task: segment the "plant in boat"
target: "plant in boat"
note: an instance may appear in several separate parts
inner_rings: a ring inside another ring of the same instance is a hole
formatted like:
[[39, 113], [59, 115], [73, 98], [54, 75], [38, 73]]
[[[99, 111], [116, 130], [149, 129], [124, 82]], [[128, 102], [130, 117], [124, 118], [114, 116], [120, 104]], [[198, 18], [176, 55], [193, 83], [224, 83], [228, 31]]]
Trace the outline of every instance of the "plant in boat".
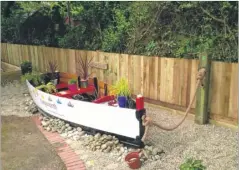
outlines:
[[52, 82], [49, 82], [49, 83], [41, 85], [36, 87], [36, 89], [44, 91], [44, 92], [52, 94], [53, 93], [57, 92], [57, 90], [55, 86]]
[[119, 106], [122, 107], [126, 107], [127, 103], [127, 99], [130, 98], [131, 94], [128, 84], [127, 80], [124, 78], [121, 79], [114, 85], [110, 87], [110, 94], [112, 95], [116, 95], [118, 100]]
[[202, 161], [200, 160], [195, 160], [191, 158], [187, 159], [184, 163], [180, 165], [180, 170], [206, 170], [206, 167], [202, 165]]
[[70, 79], [68, 82], [68, 88], [70, 91], [74, 91], [77, 90], [77, 80], [73, 79]]
[[33, 86], [38, 86], [43, 83], [42, 80], [42, 75], [38, 73], [27, 73], [21, 76], [21, 82], [24, 83], [26, 82], [27, 79]]
[[74, 79], [70, 79], [68, 82], [68, 84], [76, 84], [77, 82], [78, 81]]
[[56, 85], [59, 77], [57, 70], [58, 66], [56, 62], [54, 61], [48, 61], [48, 69], [50, 72], [50, 74], [49, 74], [51, 82]]
[[32, 63], [29, 61], [23, 61], [20, 66], [21, 68], [22, 75], [25, 75], [27, 73], [32, 73]]
[[80, 56], [78, 61], [77, 62], [79, 66], [79, 68], [77, 68], [78, 73], [79, 71], [80, 81], [81, 87], [82, 87], [86, 88], [88, 85], [88, 79], [92, 73], [89, 73], [89, 68], [91, 63], [93, 59], [93, 57], [89, 59], [87, 58], [89, 57], [84, 57], [84, 58], [81, 56]]

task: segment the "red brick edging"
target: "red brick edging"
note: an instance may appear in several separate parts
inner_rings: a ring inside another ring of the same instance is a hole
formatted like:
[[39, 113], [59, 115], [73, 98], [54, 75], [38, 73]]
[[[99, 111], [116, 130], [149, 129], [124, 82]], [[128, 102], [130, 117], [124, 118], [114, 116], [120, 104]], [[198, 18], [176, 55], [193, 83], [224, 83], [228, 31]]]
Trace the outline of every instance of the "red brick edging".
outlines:
[[39, 120], [39, 116], [33, 116], [32, 118], [33, 120], [36, 124], [38, 128], [52, 145], [57, 143], [61, 145], [61, 146], [56, 147], [56, 151], [58, 155], [59, 155], [66, 166], [67, 170], [86, 170], [85, 166], [83, 161], [79, 159], [79, 157], [71, 148], [65, 141], [63, 137], [61, 137], [58, 133], [54, 133], [50, 132], [44, 130], [41, 125], [41, 121]]

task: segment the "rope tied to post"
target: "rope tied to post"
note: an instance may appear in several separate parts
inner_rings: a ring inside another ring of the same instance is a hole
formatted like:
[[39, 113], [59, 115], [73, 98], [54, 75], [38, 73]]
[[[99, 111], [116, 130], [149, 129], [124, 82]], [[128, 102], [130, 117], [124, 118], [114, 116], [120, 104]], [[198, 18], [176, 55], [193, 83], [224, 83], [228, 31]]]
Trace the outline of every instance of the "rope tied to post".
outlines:
[[204, 68], [200, 68], [198, 72], [196, 77], [197, 81], [196, 85], [196, 89], [192, 99], [185, 112], [185, 114], [184, 116], [180, 122], [174, 126], [170, 127], [166, 127], [159, 124], [153, 120], [148, 116], [146, 114], [142, 116], [142, 123], [144, 127], [145, 125], [145, 131], [143, 136], [141, 140], [144, 141], [145, 141], [146, 135], [147, 137], [148, 130], [151, 125], [153, 125], [163, 130], [167, 131], [171, 131], [177, 128], [185, 121], [187, 116], [188, 116], [189, 111], [195, 99], [197, 90], [199, 87], [204, 85], [203, 82], [203, 80], [206, 74], [206, 69]]

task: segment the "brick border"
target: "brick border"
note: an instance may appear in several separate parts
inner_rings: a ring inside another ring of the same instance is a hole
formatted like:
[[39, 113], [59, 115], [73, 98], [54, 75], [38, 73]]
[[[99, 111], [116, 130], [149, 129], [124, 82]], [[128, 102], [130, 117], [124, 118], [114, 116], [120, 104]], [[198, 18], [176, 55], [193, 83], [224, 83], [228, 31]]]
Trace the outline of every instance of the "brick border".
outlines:
[[86, 168], [83, 161], [79, 159], [79, 157], [65, 141], [63, 137], [61, 137], [58, 133], [54, 133], [50, 132], [44, 130], [41, 125], [41, 121], [39, 120], [39, 116], [33, 116], [32, 119], [35, 123], [38, 128], [43, 134], [46, 138], [52, 145], [55, 144], [60, 144], [61, 146], [54, 147], [57, 153], [60, 157], [64, 163], [67, 169], [68, 170], [86, 170]]

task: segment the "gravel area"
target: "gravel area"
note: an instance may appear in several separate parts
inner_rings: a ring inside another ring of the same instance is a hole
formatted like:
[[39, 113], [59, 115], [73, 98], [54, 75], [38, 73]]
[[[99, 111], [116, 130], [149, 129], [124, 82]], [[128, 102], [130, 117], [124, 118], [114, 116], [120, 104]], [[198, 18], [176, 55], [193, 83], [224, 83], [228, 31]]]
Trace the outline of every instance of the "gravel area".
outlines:
[[[185, 161], [185, 159], [190, 157], [202, 160], [204, 165], [207, 167], [207, 170], [236, 170], [238, 166], [238, 157], [237, 132], [228, 128], [220, 127], [212, 125], [197, 125], [191, 120], [186, 120], [184, 124], [174, 131], [166, 132], [154, 127], [151, 127], [147, 138], [147, 142], [155, 147], [163, 149], [165, 153], [160, 160], [148, 162], [142, 165], [141, 170], [178, 170], [180, 165]], [[92, 152], [84, 148], [81, 141], [75, 141], [70, 140], [66, 141], [79, 153], [80, 158], [84, 160], [88, 169], [96, 170], [107, 169], [111, 169], [124, 170], [129, 169], [126, 163], [117, 161], [117, 156], [100, 152]], [[152, 117], [166, 126], [171, 126], [183, 117], [178, 115], [173, 115], [164, 110], [158, 109], [160, 108], [149, 106], [151, 107], [147, 107], [147, 113]]]
[[[178, 170], [179, 165], [183, 163], [186, 158], [192, 157], [196, 159], [201, 159], [208, 170], [236, 170], [238, 165], [238, 158], [237, 149], [238, 151], [237, 141], [238, 131], [227, 128], [210, 125], [197, 125], [191, 120], [187, 120], [177, 129], [170, 132], [163, 131], [154, 127], [150, 127], [150, 128], [146, 142], [150, 145], [162, 149], [165, 153], [160, 156], [160, 159], [152, 161], [145, 162], [140, 169], [143, 170]], [[106, 153], [98, 151], [91, 151], [84, 146], [82, 139], [75, 141], [67, 138], [67, 141], [85, 163], [88, 170], [103, 170], [101, 169], [125, 170], [129, 169], [126, 163], [119, 160], [119, 156], [114, 153]], [[15, 83], [2, 88], [1, 113], [3, 115], [9, 115], [28, 116], [32, 115], [25, 111], [25, 100], [24, 95], [27, 91], [26, 87]], [[176, 115], [164, 110], [154, 107], [146, 105], [147, 113], [154, 119], [166, 126], [170, 126], [179, 121], [183, 117], [180, 115]]]
[[26, 111], [25, 99], [26, 100], [25, 96], [29, 96], [27, 86], [24, 84], [20, 84], [19, 81], [14, 81], [13, 83], [9, 83], [3, 86], [1, 86], [1, 115], [4, 116], [15, 115], [21, 117], [27, 117], [33, 115]]

